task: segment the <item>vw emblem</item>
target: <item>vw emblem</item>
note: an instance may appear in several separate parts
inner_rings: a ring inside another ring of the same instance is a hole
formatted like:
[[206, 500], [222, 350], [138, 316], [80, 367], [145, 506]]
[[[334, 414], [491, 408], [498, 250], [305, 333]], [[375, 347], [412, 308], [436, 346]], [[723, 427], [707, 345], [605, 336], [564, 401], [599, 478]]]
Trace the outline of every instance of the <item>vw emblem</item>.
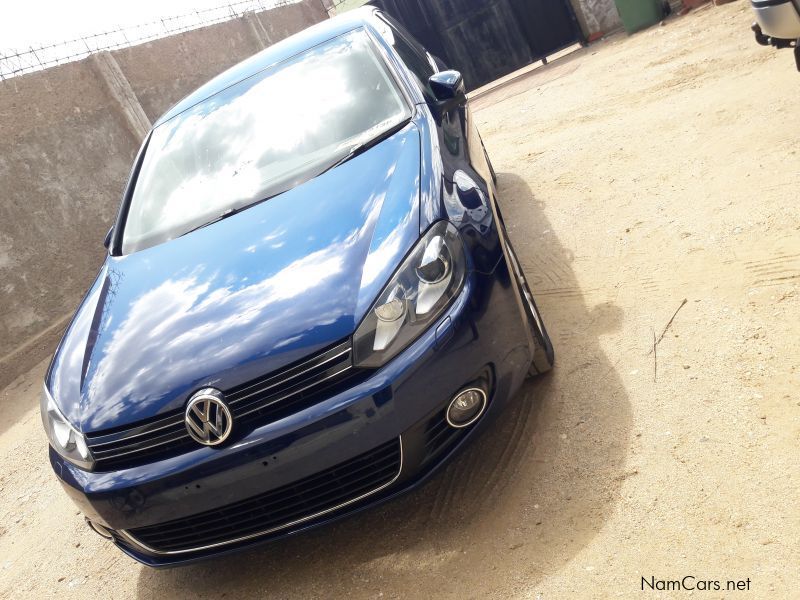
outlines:
[[193, 395], [188, 404], [185, 415], [185, 421], [188, 432], [193, 439], [201, 444], [208, 446], [215, 446], [221, 444], [230, 436], [233, 426], [233, 419], [229, 408], [224, 402], [222, 392], [211, 387], [200, 391]]

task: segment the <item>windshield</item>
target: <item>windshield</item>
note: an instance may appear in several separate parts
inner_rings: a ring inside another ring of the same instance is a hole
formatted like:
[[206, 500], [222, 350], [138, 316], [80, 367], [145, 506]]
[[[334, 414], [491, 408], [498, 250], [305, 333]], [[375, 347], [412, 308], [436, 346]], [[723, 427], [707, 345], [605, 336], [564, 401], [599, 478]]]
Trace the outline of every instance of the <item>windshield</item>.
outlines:
[[225, 215], [286, 191], [320, 174], [345, 156], [353, 147], [375, 138], [410, 118], [408, 107], [365, 31], [357, 30], [320, 45], [238, 83], [209, 98], [157, 127], [152, 133], [130, 201], [122, 239], [123, 255], [170, 240]]

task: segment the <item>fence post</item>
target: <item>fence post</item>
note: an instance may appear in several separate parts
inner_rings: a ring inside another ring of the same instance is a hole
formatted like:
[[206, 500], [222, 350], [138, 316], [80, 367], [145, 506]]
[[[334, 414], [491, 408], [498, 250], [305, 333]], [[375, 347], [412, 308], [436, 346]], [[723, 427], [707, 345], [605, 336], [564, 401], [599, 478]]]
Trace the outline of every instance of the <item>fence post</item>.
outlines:
[[91, 54], [90, 58], [95, 69], [105, 83], [112, 97], [120, 109], [130, 132], [134, 135], [139, 143], [143, 141], [151, 127], [151, 123], [127, 79], [112, 54], [107, 51]]
[[243, 16], [261, 49], [264, 49], [271, 45], [271, 41], [267, 32], [257, 17], [255, 12], [247, 11]]

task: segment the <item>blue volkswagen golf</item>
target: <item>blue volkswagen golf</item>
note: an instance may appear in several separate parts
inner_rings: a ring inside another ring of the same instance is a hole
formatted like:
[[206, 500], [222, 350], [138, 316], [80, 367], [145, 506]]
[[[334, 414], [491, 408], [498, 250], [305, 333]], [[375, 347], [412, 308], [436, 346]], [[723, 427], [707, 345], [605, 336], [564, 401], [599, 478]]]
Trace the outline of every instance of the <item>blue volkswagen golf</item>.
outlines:
[[55, 352], [42, 392], [42, 418], [49, 437], [51, 467], [92, 528], [136, 560], [154, 567], [172, 566], [237, 551], [338, 519], [406, 492], [423, 482], [500, 410], [527, 377], [550, 370], [554, 352], [495, 202], [494, 175], [471, 115], [460, 73], [449, 71], [382, 12], [367, 8], [327, 21], [275, 45], [217, 77], [180, 102], [156, 123], [137, 156], [115, 224], [106, 240], [108, 256]]

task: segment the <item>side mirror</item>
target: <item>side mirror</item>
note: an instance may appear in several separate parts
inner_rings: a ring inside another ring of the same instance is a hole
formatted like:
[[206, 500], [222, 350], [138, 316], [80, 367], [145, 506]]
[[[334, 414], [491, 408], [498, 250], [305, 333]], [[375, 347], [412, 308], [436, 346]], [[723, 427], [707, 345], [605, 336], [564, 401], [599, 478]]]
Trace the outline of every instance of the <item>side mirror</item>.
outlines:
[[105, 248], [108, 249], [110, 248], [114, 227], [112, 226], [107, 233], [104, 239], [104, 243], [103, 243]]
[[437, 73], [431, 76], [429, 80], [429, 84], [442, 110], [448, 110], [456, 106], [466, 102], [466, 89], [462, 75], [459, 71], [449, 70]]

